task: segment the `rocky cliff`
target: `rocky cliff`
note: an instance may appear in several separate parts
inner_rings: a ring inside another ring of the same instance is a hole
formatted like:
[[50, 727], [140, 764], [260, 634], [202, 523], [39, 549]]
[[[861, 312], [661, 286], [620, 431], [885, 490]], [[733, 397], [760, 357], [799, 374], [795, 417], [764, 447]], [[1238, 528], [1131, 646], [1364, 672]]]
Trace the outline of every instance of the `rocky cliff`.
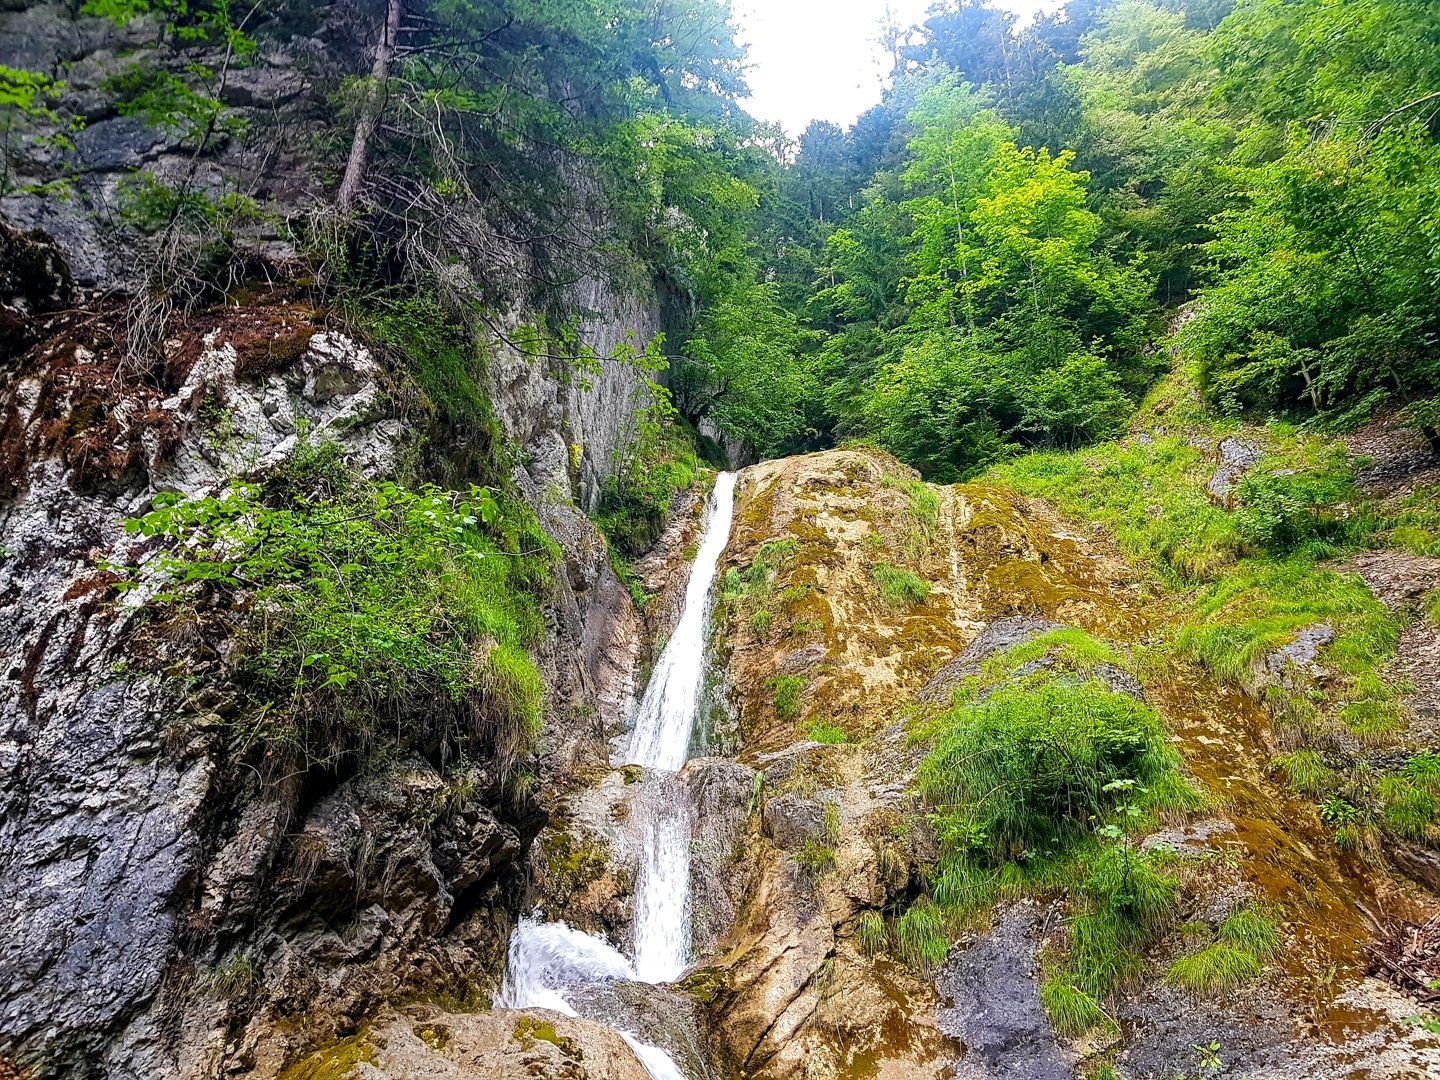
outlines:
[[[544, 724], [532, 769], [540, 792], [604, 756], [607, 733], [592, 719], [628, 695], [641, 624], [611, 568], [605, 542], [588, 519], [648, 397], [647, 375], [627, 359], [661, 331], [653, 287], [598, 257], [546, 304], [576, 321], [570, 351], [594, 357], [581, 380], [562, 356], [519, 345], [515, 329], [547, 317], [516, 301], [480, 336], [476, 383], [497, 428], [484, 436], [446, 428], [446, 404], [415, 385], [407, 357], [359, 332], [320, 295], [295, 249], [293, 223], [329, 201], [311, 133], [338, 78], [366, 55], [339, 10], [264, 33], [255, 59], [227, 76], [219, 95], [227, 132], [199, 154], [192, 135], [118, 104], [113, 88], [157, 30], [147, 17], [119, 26], [56, 2], [0, 9], [0, 64], [48, 74], [64, 84], [53, 107], [81, 121], [71, 147], [36, 139], [7, 146], [0, 226], [0, 638], [3, 802], [0, 852], [0, 1063], [41, 1076], [208, 1077], [241, 1070], [274, 1075], [301, 1049], [347, 1036], [384, 1004], [421, 997], [482, 1002], [496, 985], [510, 920], [524, 898], [524, 852], [544, 817], [543, 801], [507, 788], [484, 743], [443, 748], [400, 737], [397, 751], [348, 750], [333, 762], [276, 768], [227, 686], [242, 612], [157, 635], [139, 595], [119, 603], [111, 567], [148, 559], [156, 545], [124, 527], [164, 493], [204, 499], [287, 471], [308, 446], [335, 445], [347, 469], [370, 482], [445, 472], [454, 486], [509, 479], [560, 550], [539, 597], [545, 629], [532, 650], [545, 682]], [[134, 321], [152, 247], [127, 210], [138, 185], [187, 177], [208, 196], [241, 191], [269, 209], [237, 233], [232, 291], [174, 307], [152, 354], [137, 364]], [[487, 282], [525, 276], [528, 251], [511, 244], [472, 273]], [[588, 214], [602, 197], [579, 174], [565, 178]]]

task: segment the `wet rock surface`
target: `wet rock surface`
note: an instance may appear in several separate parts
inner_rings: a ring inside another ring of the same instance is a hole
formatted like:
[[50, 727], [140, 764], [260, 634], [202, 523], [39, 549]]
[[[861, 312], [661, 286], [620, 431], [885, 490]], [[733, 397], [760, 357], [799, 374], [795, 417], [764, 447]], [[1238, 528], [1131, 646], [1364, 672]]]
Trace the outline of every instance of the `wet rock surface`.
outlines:
[[956, 948], [938, 977], [939, 990], [948, 1003], [938, 1016], [941, 1027], [964, 1043], [964, 1054], [955, 1071], [956, 1080], [1071, 1080], [1075, 1068], [1061, 1051], [1038, 994], [1040, 973], [1035, 932], [1042, 913], [1031, 903], [1020, 903], [1001, 913], [993, 927], [968, 945]]

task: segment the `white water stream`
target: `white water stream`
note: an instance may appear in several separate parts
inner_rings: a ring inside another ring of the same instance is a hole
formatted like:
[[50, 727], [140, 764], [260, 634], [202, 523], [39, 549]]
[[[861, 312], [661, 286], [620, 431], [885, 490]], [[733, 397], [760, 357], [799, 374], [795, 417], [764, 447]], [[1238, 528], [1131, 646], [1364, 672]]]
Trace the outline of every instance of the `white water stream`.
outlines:
[[[690, 946], [690, 850], [692, 811], [685, 788], [672, 777], [686, 763], [705, 676], [705, 640], [713, 585], [732, 525], [735, 473], [720, 473], [707, 508], [699, 550], [690, 572], [681, 617], [663, 651], [639, 707], [627, 761], [650, 769], [638, 817], [643, 823], [641, 865], [636, 884], [633, 961], [603, 940], [562, 924], [522, 918], [510, 941], [506, 976], [495, 1005], [508, 1008], [544, 1008], [576, 1016], [566, 992], [605, 981], [669, 982], [679, 977], [688, 963]], [[666, 1051], [640, 1041], [632, 1032], [619, 1031], [654, 1080], [685, 1080], [684, 1075]]]

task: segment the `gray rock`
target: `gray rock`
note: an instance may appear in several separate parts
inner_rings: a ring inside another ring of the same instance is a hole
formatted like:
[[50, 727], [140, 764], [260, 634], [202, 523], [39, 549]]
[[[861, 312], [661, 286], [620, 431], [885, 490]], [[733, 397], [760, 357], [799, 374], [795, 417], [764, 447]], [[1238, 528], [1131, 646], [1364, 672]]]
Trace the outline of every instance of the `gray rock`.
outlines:
[[962, 1041], [967, 1051], [954, 1072], [958, 1080], [1071, 1080], [1075, 1071], [1061, 1052], [1038, 994], [1039, 968], [1035, 935], [1038, 914], [1032, 902], [1023, 901], [1003, 912], [994, 926], [966, 949], [955, 949], [938, 979], [939, 990], [953, 1003], [938, 1016], [942, 1029]]
[[1214, 500], [1227, 507], [1233, 504], [1233, 493], [1240, 480], [1264, 455], [1263, 449], [1257, 444], [1234, 437], [1226, 437], [1218, 447], [1219, 462], [1215, 472], [1207, 483], [1207, 491]]
[[1046, 633], [1066, 628], [1062, 625], [1039, 617], [1018, 615], [998, 620], [985, 627], [969, 646], [934, 675], [915, 697], [919, 701], [940, 704], [948, 702], [953, 693], [966, 679], [978, 674], [983, 661], [994, 655]]
[[1333, 627], [1323, 623], [1300, 630], [1292, 642], [1266, 655], [1264, 662], [1265, 671], [1274, 681], [1293, 689], [1298, 689], [1315, 679], [1323, 678], [1325, 671], [1317, 662], [1322, 648], [1334, 639], [1335, 633]]
[[766, 799], [762, 813], [762, 821], [765, 835], [769, 837], [783, 850], [791, 852], [799, 851], [808, 840], [820, 840], [824, 834], [824, 806], [818, 800], [806, 798], [793, 793], [786, 793]]

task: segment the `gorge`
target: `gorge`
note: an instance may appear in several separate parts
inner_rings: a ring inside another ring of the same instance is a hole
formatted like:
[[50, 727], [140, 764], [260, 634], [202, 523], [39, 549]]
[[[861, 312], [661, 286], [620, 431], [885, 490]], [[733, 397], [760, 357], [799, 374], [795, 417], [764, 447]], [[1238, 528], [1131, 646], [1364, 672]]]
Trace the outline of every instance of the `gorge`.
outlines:
[[941, 0], [912, 28], [889, 25], [881, 99], [846, 130], [818, 120], [797, 140], [746, 113], [744, 35], [727, 0], [0, 0], [0, 1080], [1322, 1080], [1440, 1076], [1440, 436], [1440, 22], [1430, 0], [1078, 0], [1028, 23], [988, 0]]

